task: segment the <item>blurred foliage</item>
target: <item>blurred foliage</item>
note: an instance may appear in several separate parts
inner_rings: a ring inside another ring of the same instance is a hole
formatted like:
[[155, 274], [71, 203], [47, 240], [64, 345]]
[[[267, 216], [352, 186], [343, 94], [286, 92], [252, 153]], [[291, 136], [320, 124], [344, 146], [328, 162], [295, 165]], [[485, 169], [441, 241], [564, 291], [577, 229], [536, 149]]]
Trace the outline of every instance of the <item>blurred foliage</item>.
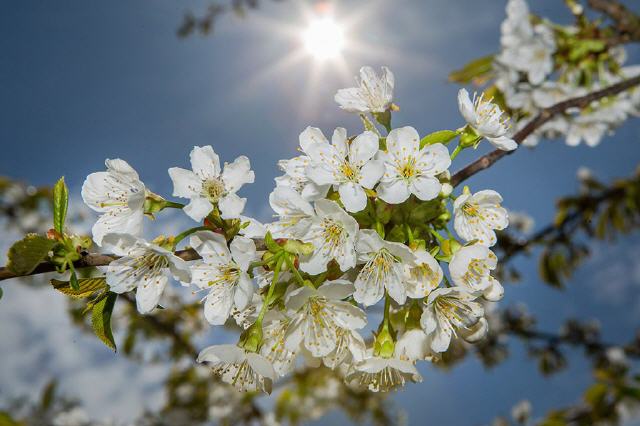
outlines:
[[[204, 36], [212, 34], [214, 32], [216, 21], [226, 14], [232, 13], [243, 19], [250, 11], [258, 8], [260, 4], [260, 0], [231, 0], [226, 4], [216, 3], [211, 3], [203, 14], [199, 16], [190, 11], [184, 14], [183, 20], [177, 31], [177, 35], [182, 38], [198, 34]], [[273, 1], [283, 1], [281, 0], [270, 0]]]

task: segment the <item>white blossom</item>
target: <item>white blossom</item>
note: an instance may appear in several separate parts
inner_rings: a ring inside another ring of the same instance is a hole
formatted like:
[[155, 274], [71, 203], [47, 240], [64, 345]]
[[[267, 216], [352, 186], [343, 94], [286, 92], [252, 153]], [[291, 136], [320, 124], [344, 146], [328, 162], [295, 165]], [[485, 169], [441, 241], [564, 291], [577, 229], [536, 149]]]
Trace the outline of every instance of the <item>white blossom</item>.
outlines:
[[503, 150], [513, 150], [517, 148], [517, 144], [514, 140], [507, 136], [509, 128], [508, 121], [499, 106], [484, 98], [484, 93], [478, 97], [474, 95], [473, 102], [466, 89], [462, 88], [458, 94], [458, 104], [460, 112], [470, 127], [474, 129], [479, 135], [485, 138], [493, 145], [497, 148]]
[[267, 225], [267, 227], [274, 238], [289, 238], [298, 239], [304, 236], [312, 222], [311, 218], [315, 215], [313, 206], [307, 201], [303, 197], [300, 193], [289, 187], [276, 187], [269, 196], [269, 202], [271, 207], [277, 215], [278, 220]]
[[272, 383], [276, 375], [273, 367], [265, 357], [259, 354], [251, 352], [232, 344], [224, 344], [210, 346], [202, 350], [198, 355], [197, 362], [202, 363], [207, 363], [212, 367], [214, 374], [219, 375], [224, 382], [231, 384], [239, 390], [244, 392], [261, 391], [270, 393], [272, 388]]
[[451, 163], [449, 152], [443, 144], [432, 144], [420, 149], [420, 139], [416, 130], [409, 126], [395, 129], [390, 132], [386, 140], [387, 152], [379, 152], [378, 157], [385, 162], [385, 172], [377, 188], [378, 196], [384, 201], [391, 204], [397, 204], [406, 201], [411, 194], [423, 201], [427, 201], [437, 197], [441, 189], [441, 184], [435, 176], [447, 170]]
[[353, 371], [344, 379], [350, 384], [368, 389], [373, 392], [387, 392], [405, 384], [406, 381], [417, 382], [421, 382], [422, 378], [412, 362], [394, 357], [388, 358], [384, 358], [371, 355], [360, 362], [355, 364]]
[[378, 151], [379, 145], [377, 134], [367, 130], [349, 143], [346, 130], [338, 127], [333, 133], [332, 144], [324, 143], [318, 143], [310, 145], [307, 151], [312, 163], [307, 167], [307, 174], [312, 181], [319, 185], [333, 185], [339, 191], [341, 201], [348, 212], [357, 212], [363, 210], [367, 203], [367, 196], [364, 189], [372, 189], [379, 180], [384, 172], [384, 166], [382, 161], [374, 158]]
[[394, 79], [393, 73], [386, 67], [382, 67], [382, 71], [379, 76], [370, 66], [365, 66], [360, 69], [360, 80], [356, 79], [358, 87], [342, 89], [338, 90], [335, 96], [335, 101], [339, 104], [341, 108], [349, 112], [364, 113], [370, 112], [375, 113], [380, 113], [386, 111], [391, 105], [393, 99]]
[[122, 257], [108, 264], [106, 272], [106, 279], [111, 291], [120, 294], [136, 289], [136, 299], [138, 311], [143, 314], [151, 312], [158, 304], [161, 296], [171, 276], [182, 282], [189, 282], [191, 277], [187, 263], [167, 249], [128, 234], [112, 233], [104, 236], [102, 241], [104, 249]]
[[421, 328], [407, 330], [400, 335], [395, 345], [395, 353], [398, 358], [414, 362], [418, 360], [428, 360], [432, 358], [431, 341], [432, 336], [427, 335]]
[[490, 190], [483, 190], [472, 194], [466, 191], [457, 198], [454, 203], [454, 227], [459, 236], [468, 242], [474, 240], [483, 245], [490, 247], [496, 244], [497, 238], [494, 230], [500, 230], [505, 229], [508, 225], [508, 212], [500, 205], [502, 198], [496, 191]]
[[239, 218], [244, 209], [246, 198], [240, 198], [236, 193], [245, 183], [253, 183], [255, 178], [254, 173], [250, 168], [250, 163], [248, 157], [242, 156], [235, 159], [233, 163], [225, 163], [224, 168], [221, 169], [219, 158], [211, 146], [199, 147], [195, 146], [190, 154], [192, 170], [175, 167], [169, 169], [169, 174], [173, 182], [174, 188], [173, 195], [191, 200], [184, 208], [185, 213], [196, 221], [201, 221], [217, 206], [223, 219], [230, 219]]
[[407, 264], [404, 265], [404, 285], [406, 289], [408, 298], [424, 298], [432, 291], [438, 287], [442, 280], [444, 275], [441, 267], [437, 260], [428, 252], [424, 250], [414, 250], [415, 261], [415, 265]]
[[253, 240], [240, 236], [235, 237], [228, 248], [225, 238], [219, 234], [209, 232], [201, 233], [191, 238], [191, 244], [202, 258], [191, 265], [192, 278], [190, 282], [208, 293], [204, 300], [204, 314], [208, 322], [214, 325], [223, 325], [226, 321], [234, 308], [241, 310], [245, 308], [251, 300], [254, 290], [254, 286], [247, 272], [251, 262], [257, 260], [256, 248]]
[[[293, 369], [296, 356], [298, 351], [289, 350], [285, 345], [286, 332], [291, 322], [291, 319], [278, 312], [272, 311], [268, 311], [265, 317], [265, 324], [263, 328], [263, 341], [260, 353], [268, 359], [273, 366], [275, 371], [279, 376], [283, 376], [289, 373]], [[271, 318], [267, 318], [270, 314]]]
[[497, 301], [503, 298], [504, 290], [502, 286], [495, 278], [490, 275], [492, 270], [497, 267], [497, 258], [491, 250], [482, 244], [473, 244], [473, 245], [461, 247], [453, 256], [449, 265], [449, 269], [453, 282], [458, 286], [466, 288], [472, 292], [480, 292], [488, 301]]
[[292, 291], [287, 297], [285, 304], [290, 311], [295, 312], [286, 334], [285, 347], [291, 351], [297, 351], [302, 344], [315, 357], [323, 357], [328, 355], [336, 348], [338, 329], [355, 330], [366, 326], [366, 316], [364, 312], [352, 304], [342, 300], [352, 295], [354, 289], [353, 284], [345, 280], [327, 281], [316, 290], [305, 286]]
[[366, 229], [359, 232], [356, 247], [359, 262], [364, 264], [355, 281], [355, 289], [354, 298], [357, 302], [367, 306], [375, 305], [383, 296], [386, 288], [390, 297], [400, 304], [404, 304], [407, 297], [407, 290], [404, 284], [404, 265], [415, 266], [415, 257], [409, 248], [405, 244], [384, 241], [375, 230]]
[[366, 352], [366, 345], [364, 340], [360, 334], [357, 331], [348, 329], [338, 328], [336, 331], [336, 342], [335, 349], [330, 353], [323, 357], [323, 364], [329, 368], [335, 369], [341, 366], [350, 365], [356, 362], [360, 362], [365, 358]]
[[315, 214], [306, 233], [300, 240], [314, 245], [314, 252], [310, 255], [300, 259], [300, 270], [313, 275], [326, 271], [327, 263], [334, 259], [343, 271], [347, 271], [355, 266], [356, 260], [355, 243], [359, 227], [357, 221], [341, 208], [336, 202], [325, 199], [315, 201]]
[[144, 212], [144, 206], [146, 195], [145, 185], [140, 181], [138, 174], [126, 161], [119, 159], [108, 159], [104, 162], [108, 171], [92, 173], [87, 177], [82, 188], [82, 197], [86, 205], [96, 212], [102, 213], [92, 229], [93, 238], [97, 245], [101, 246], [103, 238], [107, 233], [125, 233], [137, 236], [142, 236]]
[[482, 305], [475, 300], [476, 296], [461, 287], [437, 288], [428, 297], [421, 319], [421, 325], [426, 335], [432, 335], [431, 348], [434, 352], [445, 352], [448, 348], [452, 337], [459, 334], [463, 338], [467, 335], [479, 340], [478, 327], [483, 327], [486, 334], [486, 322], [481, 322], [484, 312]]

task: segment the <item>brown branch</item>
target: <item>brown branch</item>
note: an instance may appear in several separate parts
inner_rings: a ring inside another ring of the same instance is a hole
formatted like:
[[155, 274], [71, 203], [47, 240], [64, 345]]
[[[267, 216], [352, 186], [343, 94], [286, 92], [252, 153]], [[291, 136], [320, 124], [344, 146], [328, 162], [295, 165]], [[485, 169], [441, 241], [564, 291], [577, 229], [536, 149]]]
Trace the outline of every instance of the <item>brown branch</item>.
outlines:
[[613, 0], [589, 0], [588, 3], [591, 8], [608, 16], [615, 24], [614, 28], [619, 34], [615, 41], [619, 44], [636, 41], [640, 41], [640, 17], [631, 11], [620, 2]]
[[[591, 103], [600, 99], [618, 94], [640, 84], [640, 75], [580, 97], [570, 99], [556, 104], [543, 110], [524, 127], [514, 135], [513, 139], [520, 144], [537, 129], [556, 116], [566, 111], [571, 108], [582, 108], [586, 107]], [[481, 157], [460, 170], [452, 176], [451, 183], [454, 187], [479, 172], [490, 167], [498, 160], [516, 151], [504, 151], [497, 149]]]

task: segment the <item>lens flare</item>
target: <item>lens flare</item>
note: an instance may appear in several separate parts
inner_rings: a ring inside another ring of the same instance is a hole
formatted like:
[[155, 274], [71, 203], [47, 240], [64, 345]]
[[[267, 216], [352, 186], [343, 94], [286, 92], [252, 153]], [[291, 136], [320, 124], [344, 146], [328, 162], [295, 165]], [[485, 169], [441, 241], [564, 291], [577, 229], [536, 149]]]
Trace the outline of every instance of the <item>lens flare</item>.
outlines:
[[303, 35], [303, 39], [305, 47], [308, 53], [318, 60], [324, 60], [338, 57], [344, 47], [344, 31], [331, 17], [322, 17], [311, 22]]

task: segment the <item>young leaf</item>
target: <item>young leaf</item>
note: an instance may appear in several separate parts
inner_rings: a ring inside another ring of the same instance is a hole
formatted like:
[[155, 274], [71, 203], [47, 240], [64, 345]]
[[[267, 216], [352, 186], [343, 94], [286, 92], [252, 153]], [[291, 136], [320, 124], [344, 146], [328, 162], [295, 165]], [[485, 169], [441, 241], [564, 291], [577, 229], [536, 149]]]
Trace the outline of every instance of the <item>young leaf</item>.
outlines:
[[445, 144], [449, 142], [455, 138], [458, 134], [457, 132], [450, 130], [440, 130], [442, 131], [437, 131], [423, 137], [420, 142], [420, 148], [423, 148], [424, 146], [431, 145], [436, 143], [440, 143]]
[[493, 68], [493, 63], [494, 55], [489, 55], [477, 59], [467, 64], [461, 69], [454, 71], [449, 74], [449, 81], [456, 82], [462, 84], [467, 84], [474, 80], [480, 80], [491, 72]]
[[69, 281], [63, 281], [52, 279], [50, 282], [55, 289], [66, 295], [76, 299], [87, 298], [97, 291], [107, 288], [106, 279], [103, 277], [97, 277], [95, 278], [82, 278], [78, 279], [78, 289], [73, 289]]
[[103, 298], [94, 305], [92, 311], [92, 327], [97, 337], [107, 346], [117, 352], [116, 346], [111, 329], [111, 318], [117, 295], [116, 293], [110, 292]]
[[53, 221], [55, 230], [62, 234], [64, 229], [64, 224], [66, 219], [68, 204], [68, 189], [62, 176], [55, 185], [53, 189]]
[[57, 242], [36, 234], [29, 234], [22, 239], [16, 242], [12, 245], [7, 254], [8, 260], [7, 268], [17, 275], [26, 275], [32, 272], [48, 255], [49, 251], [53, 249]]

